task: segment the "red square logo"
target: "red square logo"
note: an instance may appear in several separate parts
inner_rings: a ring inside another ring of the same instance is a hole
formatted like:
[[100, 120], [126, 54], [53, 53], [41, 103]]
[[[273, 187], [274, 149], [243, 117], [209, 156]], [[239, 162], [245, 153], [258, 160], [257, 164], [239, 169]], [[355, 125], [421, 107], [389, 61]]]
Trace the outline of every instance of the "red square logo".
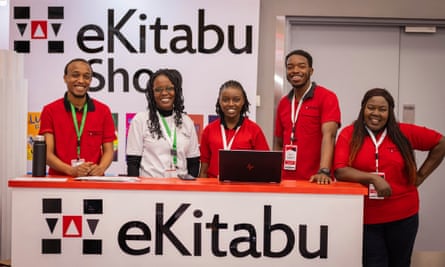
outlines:
[[47, 39], [47, 21], [31, 21], [31, 38], [34, 39]]
[[63, 216], [63, 237], [82, 237], [82, 216]]

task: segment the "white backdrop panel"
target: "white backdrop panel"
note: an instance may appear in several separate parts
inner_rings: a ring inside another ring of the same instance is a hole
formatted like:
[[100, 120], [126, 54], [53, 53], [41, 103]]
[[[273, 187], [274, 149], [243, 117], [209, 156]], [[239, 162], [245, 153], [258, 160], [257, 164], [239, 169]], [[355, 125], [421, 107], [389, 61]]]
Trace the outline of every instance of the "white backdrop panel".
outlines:
[[[198, 0], [189, 1], [173, 0], [159, 1], [135, 0], [130, 2], [116, 1], [88, 1], [44, 0], [36, 2], [21, 0], [12, 0], [11, 4], [10, 49], [14, 49], [16, 41], [29, 42], [29, 52], [25, 53], [25, 76], [29, 81], [29, 112], [39, 112], [44, 105], [62, 96], [66, 89], [63, 79], [63, 68], [70, 59], [80, 57], [99, 62], [93, 64], [93, 70], [103, 78], [104, 83], [100, 83], [96, 76], [91, 86], [97, 88], [91, 95], [109, 105], [113, 113], [119, 113], [118, 132], [119, 142], [118, 153], [118, 162], [114, 162], [108, 171], [112, 174], [125, 173], [125, 114], [146, 110], [146, 98], [141, 89], [145, 89], [150, 71], [155, 71], [160, 68], [177, 68], [183, 75], [183, 86], [186, 111], [191, 114], [203, 114], [205, 124], [207, 115], [213, 114], [219, 86], [225, 81], [231, 79], [239, 80], [247, 90], [248, 98], [252, 105], [250, 117], [255, 119], [255, 111], [257, 71], [259, 0], [236, 1], [232, 0], [221, 2]], [[49, 52], [49, 42], [63, 42], [63, 52]], [[24, 7], [29, 13], [28, 17], [17, 17], [15, 12]], [[33, 27], [37, 25], [47, 25], [47, 35], [39, 35], [45, 28]], [[64, 8], [59, 13], [49, 12], [50, 7]], [[123, 73], [128, 73], [128, 82], [124, 78]], [[134, 75], [142, 69], [142, 76]], [[174, 48], [187, 50], [174, 52]]]

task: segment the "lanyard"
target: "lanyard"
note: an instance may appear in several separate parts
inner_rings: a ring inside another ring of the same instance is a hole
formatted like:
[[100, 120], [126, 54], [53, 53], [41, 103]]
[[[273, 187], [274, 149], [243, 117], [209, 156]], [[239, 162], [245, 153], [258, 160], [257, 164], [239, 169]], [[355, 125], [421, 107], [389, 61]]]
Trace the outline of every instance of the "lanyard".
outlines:
[[385, 138], [387, 133], [387, 129], [385, 128], [382, 134], [379, 139], [380, 140], [376, 140], [376, 138], [372, 131], [367, 127], [365, 126], [374, 144], [375, 148], [375, 152], [376, 168], [376, 172], [379, 172], [378, 168], [379, 166], [379, 155], [378, 149], [381, 144]]
[[87, 104], [86, 102], [83, 109], [83, 113], [80, 127], [80, 130], [78, 125], [76, 113], [74, 105], [71, 102], [70, 104], [71, 110], [74, 126], [76, 131], [77, 139], [77, 159], [80, 159], [80, 144], [81, 138], [83, 131], [87, 115]]
[[310, 91], [311, 87], [311, 85], [304, 93], [300, 99], [298, 103], [298, 105], [296, 111], [295, 110], [295, 90], [292, 98], [291, 107], [291, 115], [292, 129], [290, 139], [292, 145], [295, 140], [295, 136], [296, 124], [303, 101], [303, 100], [308, 92]]
[[230, 150], [231, 148], [236, 135], [238, 132], [241, 126], [238, 126], [236, 129], [234, 134], [230, 140], [228, 144], [227, 143], [227, 138], [225, 132], [225, 130], [223, 124], [220, 124], [221, 130], [222, 140], [223, 142], [223, 146], [225, 150]]
[[176, 127], [174, 127], [174, 132], [173, 141], [172, 138], [171, 131], [166, 120], [165, 119], [158, 111], [157, 113], [158, 117], [161, 118], [162, 124], [163, 127], [161, 127], [164, 135], [167, 141], [170, 145], [172, 147], [170, 150], [170, 154], [171, 154], [173, 158], [173, 162], [174, 166], [177, 166], [177, 144], [176, 131]]

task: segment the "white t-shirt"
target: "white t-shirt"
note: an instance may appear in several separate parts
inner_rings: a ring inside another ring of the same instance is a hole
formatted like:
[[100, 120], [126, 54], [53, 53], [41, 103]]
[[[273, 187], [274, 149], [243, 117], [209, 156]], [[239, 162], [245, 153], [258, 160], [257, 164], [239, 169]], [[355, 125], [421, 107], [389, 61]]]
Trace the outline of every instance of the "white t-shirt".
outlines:
[[[148, 111], [137, 113], [131, 121], [128, 133], [126, 153], [128, 155], [142, 156], [140, 170], [140, 176], [145, 177], [171, 177], [166, 175], [166, 171], [171, 169], [173, 165], [173, 157], [171, 154], [172, 145], [164, 136], [158, 139], [157, 135], [152, 136], [149, 130], [147, 121], [149, 120]], [[174, 122], [174, 115], [164, 117], [173, 135], [173, 132], [176, 127], [177, 161], [176, 170], [177, 174], [187, 174], [187, 167], [186, 158], [200, 157], [198, 140], [194, 124], [190, 117], [183, 113], [182, 118], [182, 125], [177, 129]], [[162, 130], [162, 122], [160, 119], [161, 128]]]

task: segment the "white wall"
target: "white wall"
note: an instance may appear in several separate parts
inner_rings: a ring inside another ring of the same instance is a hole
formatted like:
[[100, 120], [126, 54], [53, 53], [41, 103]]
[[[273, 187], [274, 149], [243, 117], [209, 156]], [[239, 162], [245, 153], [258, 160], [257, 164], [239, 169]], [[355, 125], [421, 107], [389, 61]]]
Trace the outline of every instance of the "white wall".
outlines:
[[6, 0], [0, 0], [0, 49], [8, 49], [9, 33], [9, 1], [7, 1], [5, 6], [1, 5]]
[[[1, 5], [3, 1], [0, 1], [0, 50], [4, 50], [8, 49], [9, 33], [9, 1], [6, 2], [6, 5]], [[2, 218], [3, 218], [2, 214], [6, 213], [6, 209], [4, 209], [2, 203], [0, 203], [0, 234], [2, 231]], [[6, 185], [6, 182], [4, 181], [0, 178], [0, 192], [4, 194], [6, 193], [6, 190], [2, 189], [2, 187]], [[2, 255], [1, 251], [4, 250], [5, 245], [2, 244], [1, 239], [0, 241], [0, 256]], [[4, 145], [2, 142], [0, 149], [0, 150], [4, 151]], [[1, 197], [0, 195], [0, 199], [2, 199]]]

